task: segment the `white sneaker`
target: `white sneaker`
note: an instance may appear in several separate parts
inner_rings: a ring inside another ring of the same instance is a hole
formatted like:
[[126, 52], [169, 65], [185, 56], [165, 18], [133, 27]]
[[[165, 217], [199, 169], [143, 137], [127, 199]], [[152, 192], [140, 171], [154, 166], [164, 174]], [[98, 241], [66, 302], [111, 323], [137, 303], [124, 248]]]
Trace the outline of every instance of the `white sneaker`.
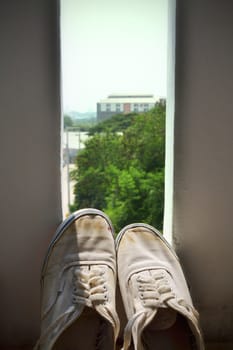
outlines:
[[113, 229], [110, 221], [106, 215], [97, 209], [83, 209], [73, 214], [60, 225], [50, 245], [43, 265], [41, 282], [42, 294], [41, 317], [41, 335], [34, 349], [47, 350], [72, 350], [76, 349], [85, 350], [107, 350], [114, 349], [119, 329], [119, 321], [115, 307], [116, 268], [115, 245], [113, 235]]
[[204, 346], [198, 321], [198, 314], [193, 305], [183, 272], [176, 254], [160, 233], [154, 228], [148, 225], [139, 223], [127, 226], [121, 230], [116, 240], [118, 275], [120, 289], [124, 305], [128, 320], [124, 335], [124, 341], [123, 350], [132, 349], [134, 344], [134, 350], [153, 350], [157, 349], [174, 350], [203, 350]]

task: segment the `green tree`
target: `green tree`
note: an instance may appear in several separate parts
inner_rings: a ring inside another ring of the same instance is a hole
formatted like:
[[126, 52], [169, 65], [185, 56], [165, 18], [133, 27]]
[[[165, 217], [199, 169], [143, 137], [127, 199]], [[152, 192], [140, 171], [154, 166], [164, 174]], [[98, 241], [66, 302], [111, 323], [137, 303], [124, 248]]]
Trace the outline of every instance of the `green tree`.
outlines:
[[111, 185], [108, 190], [107, 199], [107, 206], [103, 209], [111, 218], [117, 231], [118, 231], [124, 226], [132, 222], [143, 222], [151, 224], [161, 230], [162, 229], [164, 202], [164, 170], [156, 172], [146, 172], [139, 168], [131, 167], [120, 172], [119, 169], [115, 169], [112, 173], [112, 180]]
[[64, 115], [64, 129], [68, 127], [73, 127], [73, 122], [72, 118], [68, 115]]
[[119, 165], [122, 161], [120, 156], [121, 152], [120, 148], [122, 135], [112, 134], [107, 134], [97, 134], [90, 138], [86, 143], [86, 148], [81, 151], [77, 157], [76, 164], [76, 169], [71, 174], [72, 178], [76, 181], [74, 192], [75, 196], [75, 204], [74, 209], [89, 207], [93, 207], [103, 209], [106, 205], [106, 192], [107, 188], [111, 183], [111, 178], [107, 170], [109, 166], [115, 164]]
[[165, 105], [158, 102], [154, 109], [142, 114], [130, 115], [130, 119], [127, 123], [123, 122], [126, 116], [115, 116], [112, 120], [112, 127], [110, 128], [109, 120], [99, 124], [98, 129], [92, 130], [93, 136], [87, 140], [85, 149], [81, 151], [77, 157], [76, 164], [76, 168], [72, 175], [76, 182], [75, 189], [75, 203], [73, 209], [78, 209], [86, 207], [94, 207], [105, 211], [110, 217], [117, 231], [123, 226], [132, 222], [145, 222], [154, 226], [161, 230], [162, 228], [164, 200], [164, 169], [165, 147]]
[[107, 132], [119, 132], [124, 130], [134, 123], [134, 121], [137, 116], [137, 114], [131, 113], [127, 114], [117, 114], [113, 116], [109, 119], [100, 122], [91, 128], [89, 130], [89, 134], [92, 135], [96, 133]]

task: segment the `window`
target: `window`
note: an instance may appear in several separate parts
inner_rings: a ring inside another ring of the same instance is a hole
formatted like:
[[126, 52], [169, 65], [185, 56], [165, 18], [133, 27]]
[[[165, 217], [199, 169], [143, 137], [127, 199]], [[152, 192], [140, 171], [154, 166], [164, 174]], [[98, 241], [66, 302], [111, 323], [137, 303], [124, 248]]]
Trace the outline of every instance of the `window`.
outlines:
[[138, 104], [134, 104], [133, 109], [133, 111], [138, 112]]
[[[155, 154], [163, 154], [163, 144], [161, 153], [154, 151], [156, 137], [154, 123], [156, 118], [164, 118], [164, 112], [158, 116], [156, 111], [145, 115], [149, 109], [149, 105], [154, 105], [160, 95], [166, 98], [167, 34], [168, 0], [135, 0], [133, 8], [130, 2], [123, 0], [97, 0], [90, 2], [83, 0], [61, 0], [62, 72], [64, 114], [70, 115], [74, 126], [78, 128], [87, 133], [87, 140], [80, 152], [74, 142], [74, 150], [76, 157], [73, 164], [68, 164], [64, 172], [77, 168], [72, 186], [64, 186], [75, 192], [65, 211], [73, 210], [85, 206], [95, 206], [115, 215], [114, 227], [117, 229], [124, 225], [120, 218], [130, 221], [142, 218], [129, 217], [121, 212], [128, 202], [132, 213], [143, 212], [143, 219], [160, 229], [163, 213], [156, 213], [156, 206], [163, 208], [163, 156], [155, 160]], [[141, 208], [134, 209], [139, 197], [143, 198]], [[161, 181], [161, 191], [154, 185]], [[146, 153], [150, 157], [143, 157]], [[159, 123], [163, 125], [164, 119]], [[88, 133], [91, 127], [92, 133]], [[154, 208], [150, 207], [154, 202]]]
[[149, 105], [148, 104], [144, 104], [143, 107], [143, 111], [145, 111], [145, 112], [149, 110]]

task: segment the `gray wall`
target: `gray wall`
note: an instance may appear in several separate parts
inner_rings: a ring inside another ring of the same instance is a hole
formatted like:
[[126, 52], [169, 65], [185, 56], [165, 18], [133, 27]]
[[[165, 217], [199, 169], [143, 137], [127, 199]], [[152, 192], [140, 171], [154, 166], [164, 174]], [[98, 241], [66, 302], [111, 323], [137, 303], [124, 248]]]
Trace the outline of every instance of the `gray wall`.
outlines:
[[174, 242], [177, 250], [182, 259], [184, 267], [190, 282], [195, 303], [200, 309], [206, 340], [228, 341], [233, 340], [233, 280], [232, 276], [233, 256], [233, 150], [233, 76], [232, 72], [233, 62], [233, 2], [228, 0], [177, 0], [175, 95], [175, 138], [174, 161]]
[[57, 0], [2, 0], [0, 4], [0, 158], [0, 274], [0, 348], [4, 345], [20, 345], [33, 343], [39, 332], [39, 317], [40, 289], [39, 280], [41, 263], [49, 240], [61, 218], [60, 173], [60, 100], [58, 19]]

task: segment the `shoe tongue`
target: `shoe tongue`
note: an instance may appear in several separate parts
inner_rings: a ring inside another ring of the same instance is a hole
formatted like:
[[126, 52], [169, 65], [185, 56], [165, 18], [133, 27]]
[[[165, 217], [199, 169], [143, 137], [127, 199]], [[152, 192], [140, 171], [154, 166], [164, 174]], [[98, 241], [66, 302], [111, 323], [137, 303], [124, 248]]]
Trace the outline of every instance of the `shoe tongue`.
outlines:
[[164, 330], [169, 328], [173, 326], [173, 325], [176, 321], [177, 313], [176, 311], [170, 308], [159, 308], [154, 318], [148, 327], [151, 329], [149, 330]]

